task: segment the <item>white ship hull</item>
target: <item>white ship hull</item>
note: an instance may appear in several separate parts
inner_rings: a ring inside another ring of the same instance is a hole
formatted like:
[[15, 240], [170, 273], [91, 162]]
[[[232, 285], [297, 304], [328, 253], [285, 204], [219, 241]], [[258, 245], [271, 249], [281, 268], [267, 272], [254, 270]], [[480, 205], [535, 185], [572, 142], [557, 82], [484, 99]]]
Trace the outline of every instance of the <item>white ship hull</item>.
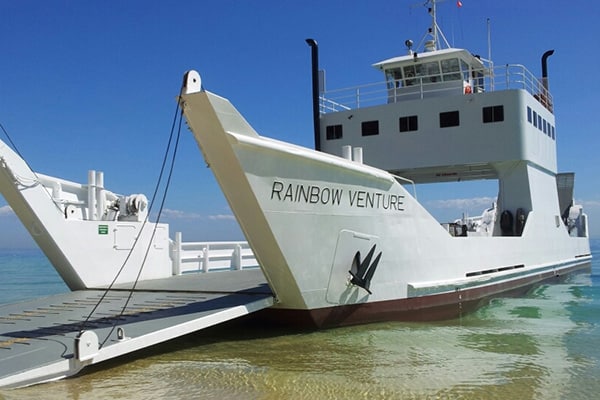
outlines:
[[[227, 100], [204, 91], [188, 91], [182, 101], [184, 112], [194, 134], [249, 242], [278, 301], [274, 311], [279, 310], [278, 318], [320, 326], [326, 326], [394, 319], [432, 319], [456, 315], [490, 296], [522, 289], [543, 280], [589, 266], [590, 254], [588, 238], [570, 237], [563, 224], [556, 222], [555, 215], [560, 215], [557, 201], [552, 201], [530, 213], [523, 234], [517, 237], [452, 237], [392, 175], [384, 171], [323, 153], [260, 137]], [[526, 172], [535, 176], [534, 191], [546, 192], [556, 188], [554, 178], [537, 172], [535, 168], [525, 165]]]

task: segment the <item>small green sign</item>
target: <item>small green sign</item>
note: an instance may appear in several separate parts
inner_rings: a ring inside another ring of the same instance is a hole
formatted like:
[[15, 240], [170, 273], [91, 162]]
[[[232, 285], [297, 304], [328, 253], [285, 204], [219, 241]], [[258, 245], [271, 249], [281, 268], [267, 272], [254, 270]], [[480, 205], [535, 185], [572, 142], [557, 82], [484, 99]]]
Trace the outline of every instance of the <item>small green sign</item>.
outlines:
[[108, 225], [98, 225], [98, 234], [101, 235], [107, 235], [109, 231]]

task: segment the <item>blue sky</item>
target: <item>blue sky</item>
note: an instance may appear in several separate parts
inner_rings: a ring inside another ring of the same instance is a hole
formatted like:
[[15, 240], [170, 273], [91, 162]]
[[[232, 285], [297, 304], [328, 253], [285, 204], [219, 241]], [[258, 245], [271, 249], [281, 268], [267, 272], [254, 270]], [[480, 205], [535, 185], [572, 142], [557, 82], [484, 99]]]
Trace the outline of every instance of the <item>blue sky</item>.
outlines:
[[[304, 38], [313, 37], [319, 42], [321, 67], [327, 71], [327, 88], [334, 89], [375, 82], [383, 78], [370, 64], [405, 52], [404, 40], [410, 38], [418, 44], [430, 21], [421, 2], [412, 0], [366, 1], [272, 1], [221, 0], [185, 1], [56, 1], [0, 0], [0, 121], [35, 171], [85, 183], [88, 169], [104, 170], [106, 187], [117, 193], [152, 193], [159, 170], [175, 110], [175, 101], [184, 71], [196, 68], [201, 74], [206, 88], [230, 99], [260, 134], [312, 147], [310, 52]], [[575, 196], [590, 216], [593, 236], [600, 237], [600, 136], [595, 119], [600, 82], [596, 77], [600, 60], [596, 38], [600, 37], [600, 2], [463, 0], [461, 9], [451, 0], [438, 4], [439, 23], [451, 44], [486, 56], [487, 52], [486, 18], [491, 20], [493, 61], [498, 65], [509, 63], [524, 64], [537, 76], [541, 75], [540, 58], [545, 50], [556, 49], [549, 61], [550, 89], [554, 96], [560, 171], [576, 171]], [[187, 240], [243, 239], [218, 187], [189, 132], [184, 130], [164, 219]], [[476, 215], [498, 194], [496, 182], [459, 186], [419, 187], [419, 198], [440, 220], [452, 220], [465, 211]], [[0, 198], [0, 247], [32, 246], [31, 240]]]

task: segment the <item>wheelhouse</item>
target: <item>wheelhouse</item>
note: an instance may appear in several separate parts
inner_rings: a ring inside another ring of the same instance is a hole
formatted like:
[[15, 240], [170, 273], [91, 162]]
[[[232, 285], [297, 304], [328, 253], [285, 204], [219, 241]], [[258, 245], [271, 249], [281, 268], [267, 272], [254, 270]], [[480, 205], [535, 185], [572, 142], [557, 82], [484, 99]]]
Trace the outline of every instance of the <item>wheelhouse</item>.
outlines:
[[484, 92], [484, 77], [488, 70], [484, 65], [480, 57], [473, 55], [466, 50], [450, 48], [441, 50], [419, 53], [410, 50], [408, 55], [392, 58], [376, 63], [374, 67], [384, 72], [388, 91], [388, 102], [390, 103], [417, 98], [474, 93]]

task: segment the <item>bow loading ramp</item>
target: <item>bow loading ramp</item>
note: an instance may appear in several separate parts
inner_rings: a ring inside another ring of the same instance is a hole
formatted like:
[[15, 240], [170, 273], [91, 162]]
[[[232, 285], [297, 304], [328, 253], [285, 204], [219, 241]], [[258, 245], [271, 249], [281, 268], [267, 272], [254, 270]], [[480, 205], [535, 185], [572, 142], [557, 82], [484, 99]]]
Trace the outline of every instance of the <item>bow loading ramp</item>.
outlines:
[[258, 311], [274, 304], [274, 297], [260, 269], [217, 272], [207, 274], [181, 275], [168, 278], [139, 282], [134, 291], [122, 286], [108, 291], [104, 289], [77, 291], [15, 304], [0, 305], [0, 387], [20, 387], [71, 376], [79, 372], [84, 367], [123, 355]]

